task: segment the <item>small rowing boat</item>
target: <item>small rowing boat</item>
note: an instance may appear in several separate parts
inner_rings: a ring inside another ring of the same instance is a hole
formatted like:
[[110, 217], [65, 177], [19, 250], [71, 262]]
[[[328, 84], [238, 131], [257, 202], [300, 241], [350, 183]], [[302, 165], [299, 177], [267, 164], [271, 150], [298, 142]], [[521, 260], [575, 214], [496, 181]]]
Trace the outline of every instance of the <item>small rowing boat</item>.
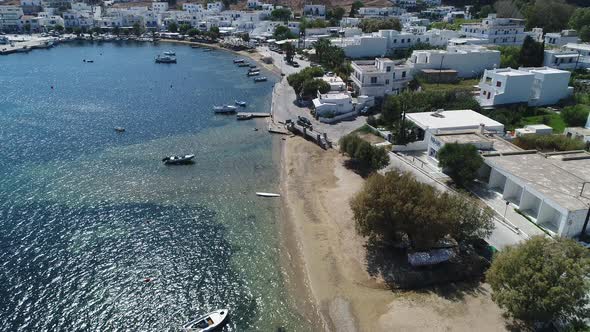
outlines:
[[257, 196], [266, 197], [280, 197], [280, 194], [274, 193], [257, 192], [256, 193]]
[[248, 104], [244, 101], [241, 101], [235, 100], [235, 104], [242, 107], [246, 107], [247, 105]]
[[228, 315], [228, 309], [219, 309], [206, 314], [188, 323], [183, 326], [184, 331], [191, 332], [199, 332], [212, 331], [221, 326], [222, 323], [224, 322]]

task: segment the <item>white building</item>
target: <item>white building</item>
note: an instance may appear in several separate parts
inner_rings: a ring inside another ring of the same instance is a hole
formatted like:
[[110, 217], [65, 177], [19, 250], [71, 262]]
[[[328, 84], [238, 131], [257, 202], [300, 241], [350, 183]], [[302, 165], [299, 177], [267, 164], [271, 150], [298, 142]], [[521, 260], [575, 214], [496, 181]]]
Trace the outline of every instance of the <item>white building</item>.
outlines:
[[495, 191], [529, 217], [534, 223], [556, 235], [566, 237], [575, 237], [581, 233], [586, 215], [590, 206], [590, 186], [584, 184], [590, 181], [590, 154], [578, 151], [550, 153], [545, 154], [528, 151], [524, 151], [517, 153], [499, 153], [483, 154], [485, 165], [481, 172], [481, 176], [490, 189]]
[[574, 51], [580, 54], [581, 56], [586, 57], [590, 57], [590, 44], [588, 43], [568, 43], [563, 47], [565, 50]]
[[480, 23], [463, 24], [461, 27], [461, 32], [467, 37], [486, 39], [488, 44], [503, 45], [522, 45], [526, 35], [524, 31], [525, 27], [525, 20], [512, 18], [497, 18], [495, 14], [491, 14]]
[[153, 12], [159, 13], [163, 12], [168, 11], [169, 7], [169, 6], [168, 2], [152, 2], [152, 3], [151, 7]]
[[491, 50], [483, 47], [473, 46], [450, 46], [445, 50], [422, 50], [414, 51], [408, 60], [408, 64], [412, 65], [414, 69], [414, 73], [418, 73], [422, 69], [446, 69], [457, 70], [457, 77], [467, 78], [476, 77], [480, 75], [484, 70], [497, 68], [500, 64], [500, 51], [496, 50]]
[[549, 126], [542, 124], [535, 124], [533, 125], [527, 125], [524, 127], [515, 129], [515, 136], [519, 137], [520, 136], [533, 135], [531, 134], [540, 135], [549, 135], [553, 134], [553, 128]]
[[20, 23], [20, 17], [24, 14], [22, 9], [18, 6], [12, 6], [8, 5], [6, 6], [0, 6], [0, 31], [13, 32], [18, 31]]
[[192, 14], [195, 13], [203, 13], [205, 10], [201, 3], [189, 3], [187, 2], [182, 4], [183, 11], [185, 11]]
[[[478, 130], [482, 132], [503, 134], [504, 130], [504, 126], [500, 123], [472, 110], [455, 110], [451, 111], [440, 110], [433, 112], [406, 113], [406, 119], [416, 124], [418, 141], [409, 144], [403, 148], [404, 150], [427, 151], [432, 158], [436, 158], [437, 151], [443, 146], [434, 142], [432, 136], [445, 132], [468, 131]], [[435, 144], [430, 146], [433, 142]]]
[[397, 7], [360, 7], [358, 13], [358, 15], [362, 17], [390, 17], [400, 15], [406, 12], [404, 9]]
[[544, 67], [538, 68], [523, 68], [517, 69], [507, 68], [491, 70], [486, 70], [479, 84], [481, 90], [477, 99], [481, 106], [492, 106], [505, 104], [526, 103], [530, 106], [534, 106], [553, 105], [572, 94], [573, 88], [568, 86], [570, 76], [570, 72], [552, 68]]
[[221, 1], [218, 1], [214, 2], [208, 2], [207, 5], [207, 11], [211, 13], [219, 13], [224, 10], [224, 6], [222, 2]]
[[20, 6], [23, 11], [24, 14], [29, 15], [36, 14], [41, 11], [42, 11], [42, 4], [41, 0], [20, 0]]
[[576, 30], [564, 30], [558, 33], [546, 33], [544, 39], [545, 45], [554, 46], [563, 46], [569, 43], [578, 43], [579, 39]]
[[590, 68], [590, 56], [583, 56], [576, 51], [550, 49], [544, 51], [544, 58], [543, 65], [549, 67], [566, 70], [570, 70], [586, 68]]
[[316, 18], [325, 19], [326, 15], [326, 9], [325, 5], [305, 5], [303, 9], [303, 15], [306, 17]]
[[395, 95], [400, 93], [407, 88], [408, 84], [412, 79], [411, 67], [392, 60], [387, 58], [378, 58], [374, 60], [353, 61], [351, 65], [353, 70], [351, 77], [354, 88], [358, 95], [364, 95], [372, 97], [381, 97], [392, 94]]
[[348, 113], [354, 111], [353, 100], [349, 93], [345, 92], [331, 92], [326, 94], [322, 94], [318, 92], [317, 98], [313, 99], [313, 103], [316, 115], [320, 117], [336, 116]]
[[324, 75], [321, 79], [330, 85], [330, 91], [335, 92], [341, 92], [346, 91], [346, 83], [339, 76], [333, 75]]
[[38, 32], [40, 29], [39, 18], [35, 16], [27, 15], [22, 15], [20, 19], [19, 29], [20, 31], [29, 32]]

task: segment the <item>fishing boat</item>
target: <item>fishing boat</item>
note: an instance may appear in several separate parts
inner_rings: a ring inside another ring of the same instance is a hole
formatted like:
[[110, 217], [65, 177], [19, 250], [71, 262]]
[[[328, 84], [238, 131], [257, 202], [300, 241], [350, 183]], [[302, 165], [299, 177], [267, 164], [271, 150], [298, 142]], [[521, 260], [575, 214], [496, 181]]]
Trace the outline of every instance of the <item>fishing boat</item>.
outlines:
[[121, 127], [114, 127], [114, 129], [115, 131], [120, 133], [125, 132], [125, 128]]
[[174, 56], [176, 55], [174, 51], [169, 51], [171, 50], [164, 52], [164, 55], [170, 56]]
[[220, 106], [214, 106], [213, 109], [215, 113], [220, 114], [232, 114], [237, 112], [237, 108], [236, 106], [228, 105], [224, 105]]
[[156, 63], [177, 63], [177, 61], [175, 57], [166, 55], [164, 56], [162, 56], [158, 55], [155, 60]]
[[199, 332], [212, 331], [220, 326], [224, 322], [228, 315], [228, 309], [219, 309], [206, 314], [184, 325], [183, 329], [188, 332]]
[[211, 48], [206, 48], [202, 51], [205, 52], [210, 52], [214, 50]]
[[250, 64], [249, 67], [255, 69], [253, 68], [257, 68], [258, 67], [254, 64]]
[[274, 193], [257, 192], [256, 193], [257, 196], [266, 197], [280, 197], [280, 194]]
[[259, 71], [255, 71], [253, 72], [248, 72], [247, 75], [249, 77], [253, 76], [257, 76], [261, 74], [260, 73]]
[[242, 107], [246, 107], [247, 105], [248, 104], [244, 101], [241, 101], [235, 100], [235, 104]]
[[251, 68], [247, 71], [250, 72], [260, 71], [260, 69], [258, 67], [254, 66], [255, 67], [249, 67]]
[[239, 62], [238, 67], [249, 67], [249, 64], [247, 63], [240, 63]]
[[189, 164], [193, 162], [192, 160], [194, 159], [195, 155], [191, 154], [190, 155], [176, 156], [168, 156], [162, 159], [162, 162], [167, 165], [174, 165]]
[[243, 63], [246, 61], [243, 59], [234, 59], [233, 62], [235, 64]]
[[254, 78], [254, 82], [263, 82], [267, 81], [267, 77], [256, 77], [258, 78]]

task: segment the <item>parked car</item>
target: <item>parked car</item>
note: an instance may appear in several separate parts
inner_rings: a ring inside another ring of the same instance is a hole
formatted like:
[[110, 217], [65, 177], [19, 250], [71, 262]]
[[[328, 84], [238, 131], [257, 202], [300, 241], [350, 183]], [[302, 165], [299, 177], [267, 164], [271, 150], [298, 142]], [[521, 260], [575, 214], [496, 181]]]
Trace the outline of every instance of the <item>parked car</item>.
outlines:
[[294, 61], [292, 63], [291, 61], [291, 66], [296, 67], [294, 68], [298, 68], [301, 66], [297, 63], [299, 62]]

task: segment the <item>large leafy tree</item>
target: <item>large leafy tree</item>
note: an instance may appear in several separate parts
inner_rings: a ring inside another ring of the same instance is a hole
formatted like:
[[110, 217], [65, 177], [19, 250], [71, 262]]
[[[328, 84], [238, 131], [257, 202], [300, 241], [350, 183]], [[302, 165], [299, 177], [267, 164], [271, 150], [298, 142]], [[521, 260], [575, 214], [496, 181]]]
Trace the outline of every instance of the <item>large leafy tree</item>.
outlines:
[[360, 21], [359, 26], [364, 33], [376, 32], [380, 30], [394, 30], [401, 31], [402, 27], [400, 21], [396, 18], [390, 18], [385, 20], [381, 19], [364, 19]]
[[178, 31], [178, 25], [174, 22], [172, 22], [168, 24], [168, 30], [169, 32], [173, 32], [174, 33]]
[[482, 208], [478, 202], [464, 195], [445, 193], [441, 192], [429, 185], [417, 181], [411, 174], [391, 171], [384, 175], [374, 174], [369, 177], [363, 188], [351, 201], [357, 231], [362, 235], [385, 240], [394, 239], [399, 232], [406, 233], [415, 248], [430, 248], [439, 240], [449, 235], [460, 240], [476, 237], [487, 237], [493, 231], [493, 212], [488, 208]]
[[590, 41], [590, 8], [577, 8], [574, 12], [569, 21], [569, 26], [573, 29], [577, 30], [580, 38], [586, 42]]
[[438, 152], [439, 165], [445, 170], [457, 185], [462, 186], [468, 184], [475, 179], [478, 170], [483, 164], [483, 159], [474, 145], [468, 144], [449, 143], [444, 145]]
[[574, 7], [568, 4], [563, 0], [536, 0], [533, 4], [527, 5], [523, 5], [524, 12], [526, 20], [526, 25], [527, 29], [531, 29], [535, 27], [543, 28], [544, 32], [558, 32], [564, 29], [566, 29], [571, 16], [574, 11]]
[[281, 21], [286, 22], [291, 18], [292, 14], [290, 9], [286, 8], [277, 8], [272, 11], [270, 15], [271, 20], [276, 21]]
[[344, 51], [339, 47], [332, 45], [329, 39], [321, 38], [313, 44], [316, 54], [315, 56], [317, 61], [328, 70], [335, 71], [344, 65], [345, 55]]
[[547, 324], [556, 320], [564, 322], [574, 322], [590, 316], [590, 256], [589, 251], [572, 240], [561, 238], [554, 239], [538, 236], [532, 238], [525, 242], [513, 247], [507, 247], [497, 255], [486, 275], [486, 281], [490, 284], [493, 291], [492, 297], [495, 302], [512, 316], [532, 325], [536, 323]]
[[359, 9], [364, 6], [364, 3], [361, 1], [355, 1], [351, 6], [351, 11], [350, 9], [349, 17], [353, 17], [357, 14]]
[[519, 57], [519, 65], [526, 67], [538, 67], [542, 66], [543, 62], [544, 54], [544, 47], [543, 43], [538, 42], [534, 41], [531, 36], [526, 36], [526, 37], [520, 50]]
[[273, 34], [273, 38], [277, 40], [291, 39], [296, 38], [296, 35], [286, 26], [281, 25], [276, 27], [274, 32]]
[[295, 55], [295, 48], [291, 43], [287, 42], [288, 43], [283, 44], [282, 48], [285, 53], [285, 57], [286, 57], [288, 63], [290, 63], [292, 62]]
[[360, 169], [365, 172], [369, 172], [381, 169], [389, 164], [389, 157], [386, 150], [382, 148], [373, 146], [368, 142], [362, 139], [353, 133], [345, 136], [340, 139], [339, 144], [341, 153], [345, 153], [352, 159], [357, 162]]

